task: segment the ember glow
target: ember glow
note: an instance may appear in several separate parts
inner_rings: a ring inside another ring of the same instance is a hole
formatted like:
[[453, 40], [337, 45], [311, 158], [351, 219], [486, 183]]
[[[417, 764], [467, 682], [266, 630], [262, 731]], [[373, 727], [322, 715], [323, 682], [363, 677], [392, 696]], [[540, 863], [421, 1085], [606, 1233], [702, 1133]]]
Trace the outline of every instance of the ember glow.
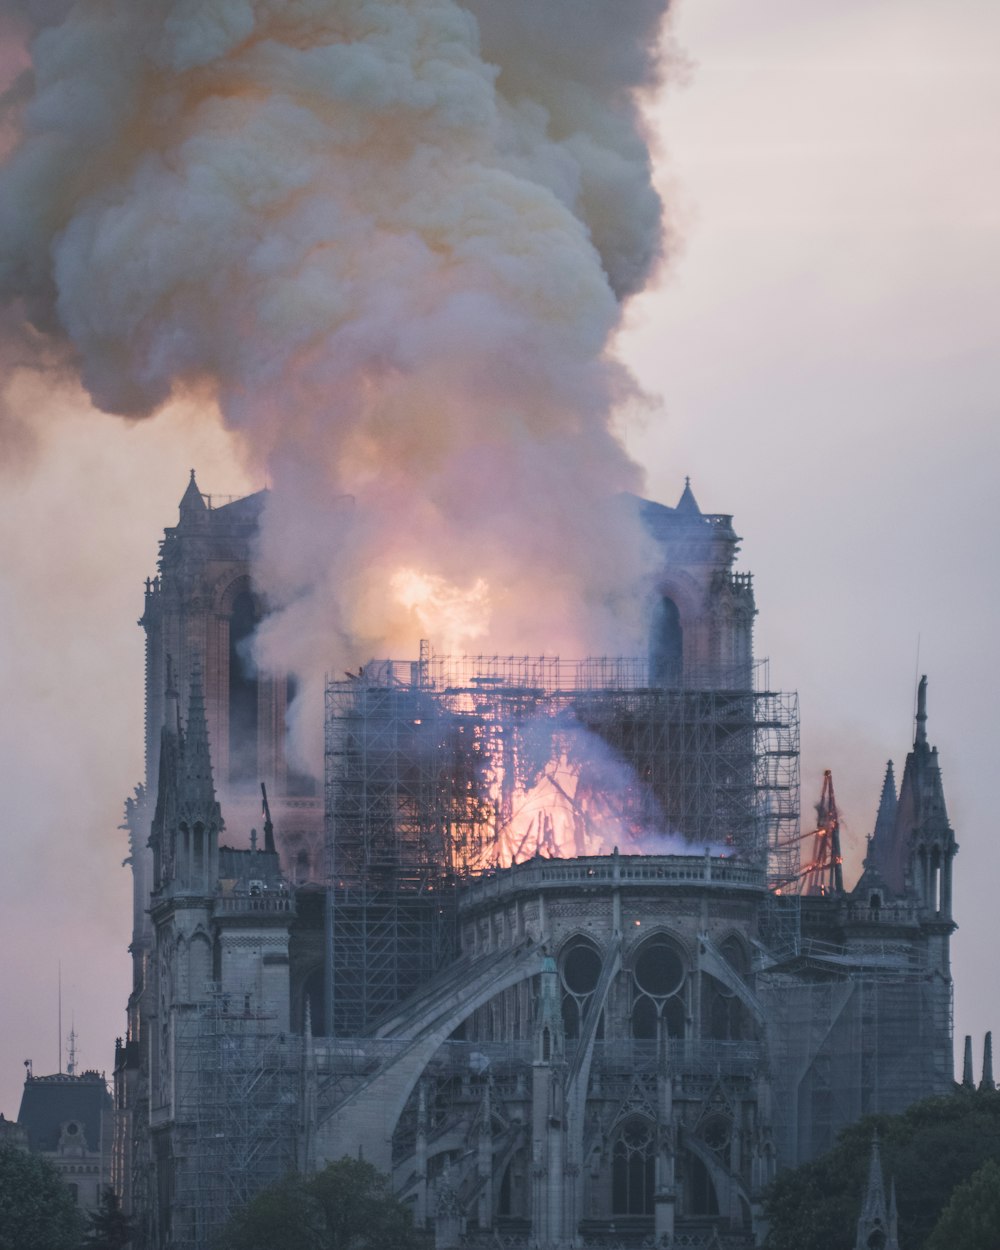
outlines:
[[490, 590], [484, 579], [479, 578], [466, 590], [448, 583], [440, 576], [418, 572], [414, 569], [401, 569], [392, 576], [390, 587], [401, 606], [413, 613], [424, 636], [442, 640], [447, 651], [458, 652], [488, 633], [490, 614]]

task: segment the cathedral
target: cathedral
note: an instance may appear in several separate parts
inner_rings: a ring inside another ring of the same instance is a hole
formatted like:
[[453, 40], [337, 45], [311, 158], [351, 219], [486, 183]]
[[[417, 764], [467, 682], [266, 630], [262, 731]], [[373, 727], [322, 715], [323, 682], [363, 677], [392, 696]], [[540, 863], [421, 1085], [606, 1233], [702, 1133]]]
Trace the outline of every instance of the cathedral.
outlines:
[[377, 1164], [437, 1248], [754, 1247], [765, 1235], [760, 1195], [777, 1170], [815, 1157], [863, 1113], [896, 1111], [953, 1085], [950, 947], [955, 839], [947, 818], [937, 751], [927, 736], [927, 680], [920, 682], [914, 734], [898, 786], [889, 764], [858, 883], [845, 889], [830, 779], [811, 844], [800, 827], [796, 698], [773, 691], [753, 650], [754, 594], [751, 574], [735, 569], [740, 542], [729, 516], [702, 512], [688, 483], [676, 507], [632, 500], [659, 552], [646, 653], [638, 658], [447, 657], [424, 645], [414, 658], [375, 660], [326, 684], [323, 780], [298, 773], [285, 756], [285, 712], [295, 692], [293, 678], [256, 671], [249, 643], [264, 612], [249, 566], [264, 495], [222, 501], [202, 494], [193, 473], [145, 590], [146, 776], [126, 805], [134, 899], [128, 1031], [116, 1049], [113, 1173], [144, 1250], [206, 1250], [228, 1214], [269, 1181], [348, 1155]]

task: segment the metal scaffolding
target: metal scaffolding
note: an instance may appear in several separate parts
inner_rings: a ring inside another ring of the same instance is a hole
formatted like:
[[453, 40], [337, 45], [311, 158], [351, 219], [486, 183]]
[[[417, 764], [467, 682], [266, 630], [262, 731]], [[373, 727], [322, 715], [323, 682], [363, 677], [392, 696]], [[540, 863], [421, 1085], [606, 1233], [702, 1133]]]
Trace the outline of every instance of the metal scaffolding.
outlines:
[[757, 993], [766, 1007], [773, 1096], [773, 1122], [780, 1164], [808, 1160], [830, 1148], [839, 1132], [861, 1116], [877, 1112], [896, 1113], [911, 1103], [914, 1090], [929, 1090], [938, 1087], [933, 1040], [942, 1023], [934, 1017], [939, 1006], [918, 952], [909, 943], [879, 943], [862, 952], [803, 938], [798, 957], [758, 974]]
[[231, 1213], [247, 1203], [261, 1187], [282, 1177], [295, 1166], [301, 1077], [301, 1040], [277, 1031], [273, 1017], [253, 1009], [248, 1001], [237, 1001], [217, 993], [210, 1002], [177, 1011], [173, 1052], [177, 1055], [175, 1119], [182, 1152], [174, 1156], [171, 1246], [179, 1250], [197, 1250], [210, 1243]]
[[325, 1032], [363, 1036], [381, 1014], [436, 972], [455, 952], [454, 913], [455, 887], [476, 875], [536, 856], [566, 858], [607, 853], [643, 854], [708, 847], [765, 866], [774, 885], [798, 874], [798, 713], [796, 696], [769, 691], [766, 664], [757, 664], [753, 683], [748, 666], [687, 670], [669, 687], [651, 685], [645, 660], [600, 657], [571, 664], [549, 657], [436, 657], [424, 647], [418, 662], [375, 661], [348, 678], [327, 684], [325, 725], [328, 907]]

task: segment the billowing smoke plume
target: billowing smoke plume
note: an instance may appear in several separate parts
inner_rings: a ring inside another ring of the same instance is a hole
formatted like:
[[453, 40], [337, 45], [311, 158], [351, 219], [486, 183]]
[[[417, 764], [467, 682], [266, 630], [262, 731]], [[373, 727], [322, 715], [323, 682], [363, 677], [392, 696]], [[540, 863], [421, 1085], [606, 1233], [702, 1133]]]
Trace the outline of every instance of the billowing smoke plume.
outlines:
[[608, 352], [623, 298], [640, 288], [659, 254], [660, 218], [637, 101], [657, 81], [657, 38], [665, 0], [79, 0], [22, 7], [20, 20], [32, 23], [31, 70], [10, 97], [20, 136], [0, 183], [0, 298], [19, 311], [49, 358], [71, 359], [98, 407], [143, 418], [180, 394], [218, 409], [273, 485], [260, 541], [258, 582], [274, 609], [259, 640], [261, 662], [298, 673], [312, 723], [323, 671], [431, 637], [439, 648], [581, 651], [625, 646], [643, 548], [633, 514], [616, 500], [641, 480], [614, 433], [612, 414], [635, 395], [632, 379]]

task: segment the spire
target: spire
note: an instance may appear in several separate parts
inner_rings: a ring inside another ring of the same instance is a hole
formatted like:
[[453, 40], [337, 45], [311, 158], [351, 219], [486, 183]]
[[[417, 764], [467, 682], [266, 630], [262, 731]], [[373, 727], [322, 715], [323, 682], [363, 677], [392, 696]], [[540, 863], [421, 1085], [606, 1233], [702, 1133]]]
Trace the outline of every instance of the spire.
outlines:
[[898, 803], [894, 772], [893, 762], [890, 758], [887, 764], [873, 835], [874, 840], [884, 840], [891, 836], [895, 822]]
[[180, 732], [179, 701], [174, 676], [172, 657], [168, 654], [166, 658], [166, 675], [163, 722], [161, 727], [156, 804], [148, 843], [153, 851], [153, 888], [158, 889], [173, 874], [173, 844], [168, 832], [175, 824], [179, 798], [178, 793], [180, 754]]
[[991, 1030], [985, 1033], [982, 1074], [979, 1090], [992, 1091], [996, 1088], [993, 1075], [992, 1038]]
[[957, 846], [949, 824], [937, 751], [927, 744], [927, 677], [922, 677], [918, 689], [914, 745], [906, 757], [891, 835], [875, 838], [874, 845], [876, 865], [896, 897], [909, 893], [927, 911], [939, 913], [943, 920], [951, 921], [952, 862]]
[[181, 525], [191, 523], [195, 524], [203, 520], [207, 515], [207, 509], [204, 498], [198, 488], [195, 478], [195, 471], [192, 467], [190, 471], [190, 479], [179, 505], [179, 521]]
[[963, 1074], [962, 1084], [964, 1088], [973, 1089], [975, 1085], [974, 1078], [973, 1063], [972, 1040], [971, 1035], [966, 1035], [964, 1041], [964, 1051]]
[[181, 801], [183, 817], [193, 823], [199, 821], [218, 830], [222, 824], [220, 811], [215, 792], [204, 700], [200, 661], [195, 657], [192, 668], [187, 721], [183, 742], [183, 771]]
[[547, 1063], [561, 1062], [564, 1058], [565, 1039], [559, 978], [555, 960], [546, 953], [542, 960], [540, 981], [541, 981], [535, 1025], [536, 1053], [536, 1062]]
[[898, 1250], [898, 1242], [894, 1231], [895, 1217], [895, 1201], [888, 1212], [886, 1206], [877, 1129], [873, 1134], [868, 1179], [857, 1228], [856, 1250], [867, 1250], [875, 1243], [873, 1236], [877, 1231], [882, 1235], [877, 1243], [886, 1250]]
[[676, 512], [681, 513], [701, 516], [701, 511], [690, 487], [690, 477], [686, 475], [684, 489], [676, 507]]
[[914, 747], [926, 746], [927, 740], [926, 729], [927, 713], [926, 706], [927, 676], [923, 675], [918, 686], [917, 699], [916, 726]]

